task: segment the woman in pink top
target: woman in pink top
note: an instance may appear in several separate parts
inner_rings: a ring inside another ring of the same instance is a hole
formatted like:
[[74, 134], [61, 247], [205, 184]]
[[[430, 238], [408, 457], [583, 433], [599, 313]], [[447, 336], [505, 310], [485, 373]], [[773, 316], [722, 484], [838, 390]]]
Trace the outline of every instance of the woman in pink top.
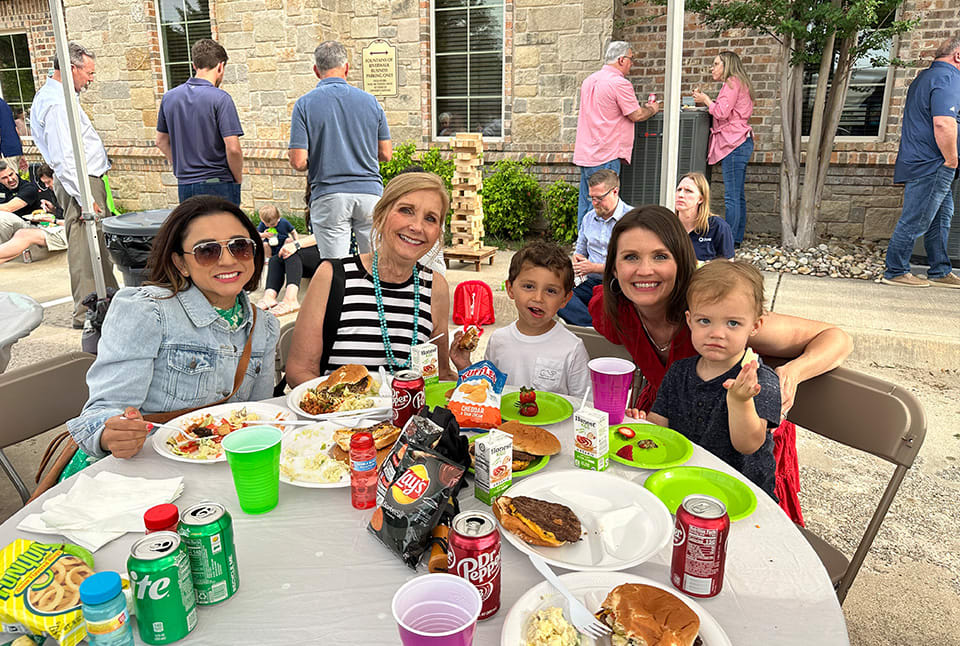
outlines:
[[738, 55], [730, 51], [722, 51], [714, 60], [711, 70], [712, 79], [724, 82], [715, 102], [697, 88], [692, 92], [696, 102], [705, 104], [713, 118], [708, 153], [708, 165], [721, 162], [724, 182], [725, 218], [733, 232], [735, 245], [739, 246], [743, 239], [746, 220], [746, 207], [744, 190], [746, 167], [754, 149], [752, 130], [748, 123], [753, 111], [753, 89]]

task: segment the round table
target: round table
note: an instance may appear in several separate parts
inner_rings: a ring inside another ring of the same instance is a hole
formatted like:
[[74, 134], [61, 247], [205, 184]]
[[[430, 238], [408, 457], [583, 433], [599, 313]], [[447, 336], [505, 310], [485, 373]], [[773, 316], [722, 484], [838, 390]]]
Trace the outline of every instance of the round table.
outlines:
[[[181, 507], [205, 500], [221, 501], [233, 516], [241, 585], [237, 596], [217, 606], [200, 608], [198, 626], [182, 643], [197, 644], [399, 644], [399, 636], [390, 610], [393, 593], [405, 582], [427, 570], [411, 571], [365, 529], [371, 513], [352, 509], [348, 489], [307, 489], [281, 483], [279, 506], [263, 516], [247, 516], [239, 507], [227, 463], [187, 464], [166, 459], [155, 453], [149, 441], [139, 455], [126, 461], [108, 457], [89, 467], [85, 473], [107, 470], [129, 476], [165, 478], [183, 474], [185, 489], [176, 503]], [[845, 620], [829, 579], [816, 554], [780, 508], [758, 488], [748, 483], [757, 495], [758, 505], [752, 516], [731, 525], [724, 588], [717, 597], [698, 601], [721, 625], [734, 645], [741, 646], [848, 646]], [[501, 611], [479, 625], [474, 644], [498, 645], [505, 616], [521, 595], [542, 580], [525, 555], [504, 540], [502, 547]], [[96, 569], [124, 572], [130, 546], [140, 535], [129, 533], [95, 552]], [[15, 526], [26, 513], [36, 513], [45, 498], [72, 486], [68, 479], [0, 526], [0, 546], [22, 537], [50, 543], [55, 537], [19, 532]], [[543, 471], [572, 468], [573, 419], [547, 427], [561, 439], [562, 451]], [[669, 544], [652, 560], [625, 571], [668, 583], [671, 552]], [[689, 465], [706, 466], [737, 475], [730, 467], [698, 446]], [[612, 463], [607, 472], [639, 483], [652, 473]], [[473, 495], [472, 483], [459, 495], [463, 509], [485, 508]], [[282, 397], [268, 401], [283, 405]]]
[[43, 318], [43, 308], [36, 300], [28, 296], [12, 292], [0, 292], [0, 374], [4, 371], [9, 363], [12, 345], [18, 340], [28, 335], [39, 326]]

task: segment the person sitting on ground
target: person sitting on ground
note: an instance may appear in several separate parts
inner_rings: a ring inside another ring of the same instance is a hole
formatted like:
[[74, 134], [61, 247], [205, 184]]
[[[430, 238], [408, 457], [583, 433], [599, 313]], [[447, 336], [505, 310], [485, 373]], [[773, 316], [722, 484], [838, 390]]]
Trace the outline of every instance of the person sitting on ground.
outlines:
[[775, 475], [774, 440], [771, 431], [780, 424], [780, 389], [777, 375], [757, 358], [746, 357], [747, 342], [761, 329], [763, 322], [763, 277], [759, 271], [746, 261], [708, 263], [694, 272], [686, 292], [688, 308], [685, 314], [696, 355], [675, 361], [667, 371], [647, 419], [655, 424], [674, 429], [734, 467], [774, 499]]
[[34, 211], [41, 211], [41, 202], [36, 185], [29, 181], [21, 179], [15, 169], [4, 161], [0, 161], [0, 265], [15, 258], [32, 245], [46, 246], [51, 252], [68, 248], [62, 220], [56, 222], [54, 216], [34, 215]]
[[22, 180], [16, 169], [4, 161], [0, 160], [0, 212], [17, 216], [26, 216], [41, 208], [37, 186], [31, 182]]
[[[148, 280], [145, 286], [121, 289], [113, 298], [103, 325], [97, 358], [87, 374], [89, 398], [81, 414], [66, 424], [80, 451], [64, 472], [64, 477], [109, 453], [119, 458], [130, 458], [139, 452], [152, 428], [150, 422], [163, 422], [212, 404], [262, 400], [272, 395], [279, 323], [272, 314], [253, 309], [246, 292], [258, 288], [264, 259], [255, 226], [238, 206], [221, 197], [204, 195], [187, 198], [170, 213], [155, 238], [148, 264]], [[242, 380], [234, 381], [242, 369]]]
[[581, 223], [573, 257], [573, 267], [576, 274], [582, 278], [582, 282], [573, 289], [573, 297], [568, 304], [559, 311], [559, 316], [568, 323], [589, 328], [593, 322], [587, 307], [592, 296], [594, 287], [600, 285], [611, 232], [624, 213], [628, 212], [632, 207], [621, 200], [619, 195], [620, 183], [619, 177], [613, 170], [602, 169], [593, 173], [587, 180], [589, 198], [593, 206], [585, 215]]
[[719, 257], [730, 259], [734, 257], [734, 244], [732, 231], [726, 221], [710, 212], [710, 191], [709, 184], [705, 176], [697, 171], [684, 175], [677, 187], [675, 211], [682, 225], [689, 235], [698, 261], [706, 262]]
[[[0, 244], [0, 264], [5, 263], [24, 253], [32, 244], [43, 247], [52, 252], [67, 250], [67, 241], [63, 219], [56, 219], [53, 214], [38, 214], [29, 216], [27, 220], [22, 220], [24, 226], [16, 230], [10, 239]], [[28, 256], [24, 255], [24, 262], [29, 262]]]
[[297, 238], [297, 232], [291, 223], [285, 218], [281, 217], [279, 210], [275, 206], [267, 205], [262, 208], [259, 213], [260, 221], [256, 228], [263, 243], [265, 257], [269, 258], [286, 243], [288, 237]]
[[446, 338], [449, 313], [449, 288], [445, 279], [436, 276], [430, 268], [430, 256], [439, 253], [450, 198], [442, 179], [433, 173], [400, 173], [389, 182], [374, 209], [371, 237], [373, 251], [345, 258], [338, 265], [346, 282], [341, 308], [329, 313], [340, 317], [334, 339], [324, 338], [324, 324], [336, 267], [329, 261], [321, 263], [306, 294], [294, 333], [286, 373], [288, 384], [295, 386], [346, 364], [360, 364], [376, 371], [380, 365], [394, 373], [410, 366], [411, 347], [437, 337], [440, 378], [456, 378], [449, 364]]
[[[507, 374], [507, 384], [567, 395], [581, 396], [591, 383], [587, 363], [589, 359], [583, 341], [555, 320], [555, 315], [573, 296], [574, 271], [566, 254], [555, 243], [539, 240], [526, 245], [512, 257], [505, 289], [516, 306], [518, 317], [513, 323], [492, 333], [484, 357]], [[459, 348], [463, 332], [458, 330], [451, 345], [450, 356], [459, 371], [471, 364], [469, 351]]]
[[[41, 204], [41, 208], [46, 212], [54, 215], [56, 219], [63, 219], [63, 210], [59, 205], [53, 188], [54, 184], [54, 175], [50, 166], [45, 164], [38, 164], [35, 171], [31, 171], [31, 179], [37, 186]], [[31, 164], [31, 169], [35, 167]]]
[[[267, 264], [267, 276], [264, 294], [257, 306], [270, 311], [278, 317], [300, 311], [299, 292], [301, 280], [305, 277], [312, 279], [321, 260], [315, 237], [312, 232], [307, 236], [286, 241], [280, 248], [278, 252], [270, 257]], [[308, 181], [306, 188], [305, 201], [305, 213], [307, 232], [312, 231], [309, 216], [309, 197], [311, 189]], [[286, 285], [282, 300], [278, 302], [277, 298], [285, 283]]]

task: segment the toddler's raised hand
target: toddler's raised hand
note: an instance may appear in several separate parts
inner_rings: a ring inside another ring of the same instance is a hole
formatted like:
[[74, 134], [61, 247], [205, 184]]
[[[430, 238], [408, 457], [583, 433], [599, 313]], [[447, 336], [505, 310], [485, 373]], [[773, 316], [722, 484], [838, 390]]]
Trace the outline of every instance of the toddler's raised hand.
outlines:
[[761, 388], [757, 378], [758, 364], [756, 361], [751, 361], [742, 367], [736, 379], [728, 379], [723, 383], [723, 387], [728, 391], [727, 396], [737, 401], [745, 402], [753, 398], [760, 392]]
[[471, 365], [470, 352], [464, 349], [459, 345], [464, 333], [463, 330], [458, 330], [454, 335], [449, 351], [450, 359], [458, 371], [462, 370]]

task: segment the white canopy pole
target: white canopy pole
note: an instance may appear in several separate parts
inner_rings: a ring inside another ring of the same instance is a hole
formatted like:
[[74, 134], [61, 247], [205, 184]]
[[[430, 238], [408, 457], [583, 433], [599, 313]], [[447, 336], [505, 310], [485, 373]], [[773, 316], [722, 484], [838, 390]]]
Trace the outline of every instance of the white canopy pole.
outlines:
[[100, 247], [97, 236], [96, 221], [89, 184], [86, 158], [82, 142], [79, 113], [80, 108], [73, 81], [69, 50], [62, 5], [60, 0], [49, 0], [59, 66], [65, 101], [67, 116], [80, 196], [81, 217], [86, 231], [97, 295], [98, 299], [103, 299], [107, 296], [100, 253]]
[[675, 190], [678, 174], [679, 144], [679, 125], [681, 100], [680, 83], [682, 68], [683, 31], [684, 11], [684, 0], [669, 0], [667, 14], [665, 77], [665, 87], [663, 107], [663, 128], [661, 162], [660, 204], [673, 211], [675, 204]]

